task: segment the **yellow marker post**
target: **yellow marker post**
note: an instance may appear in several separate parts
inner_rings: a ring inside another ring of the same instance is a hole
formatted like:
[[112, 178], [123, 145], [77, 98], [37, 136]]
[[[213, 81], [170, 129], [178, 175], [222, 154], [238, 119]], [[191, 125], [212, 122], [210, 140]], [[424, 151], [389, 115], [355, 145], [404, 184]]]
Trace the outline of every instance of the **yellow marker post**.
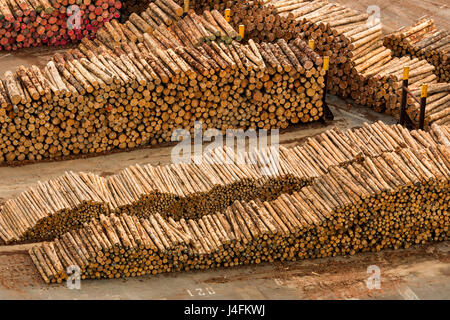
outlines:
[[428, 85], [427, 84], [423, 84], [421, 88], [421, 98], [427, 98]]
[[309, 47], [312, 49], [310, 50], [314, 50], [315, 46], [315, 41], [311, 39], [310, 41], [309, 39]]
[[329, 69], [329, 58], [328, 56], [324, 56], [323, 66], [323, 70], [328, 71]]
[[228, 8], [226, 9], [225, 10], [224, 17], [227, 22], [230, 22], [231, 12], [232, 11]]
[[241, 24], [240, 26], [239, 24], [239, 34], [243, 40], [245, 36], [245, 26]]
[[184, 0], [184, 13], [188, 13], [189, 9], [189, 0]]
[[404, 66], [403, 73], [403, 80], [408, 80], [409, 78], [409, 68], [407, 65], [405, 68]]
[[419, 129], [423, 130], [424, 128], [425, 112], [427, 95], [428, 91], [428, 86], [427, 84], [423, 84], [421, 88], [420, 110], [419, 119]]
[[403, 77], [402, 94], [401, 103], [400, 114], [400, 118], [399, 123], [404, 126], [406, 119], [406, 108], [407, 96], [407, 92], [406, 88], [408, 87], [409, 71], [409, 68], [410, 67], [406, 66], [403, 69]]

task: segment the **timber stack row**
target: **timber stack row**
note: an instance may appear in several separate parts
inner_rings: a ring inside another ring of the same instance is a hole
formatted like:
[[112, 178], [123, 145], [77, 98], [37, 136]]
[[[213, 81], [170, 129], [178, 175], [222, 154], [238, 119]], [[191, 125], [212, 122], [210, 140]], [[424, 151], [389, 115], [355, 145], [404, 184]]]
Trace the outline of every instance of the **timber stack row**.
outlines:
[[[410, 83], [414, 89], [420, 87], [423, 83], [432, 84], [437, 83], [439, 79], [435, 76], [436, 67], [424, 59], [412, 57], [395, 57], [390, 49], [383, 45], [382, 26], [380, 22], [375, 20], [370, 20], [368, 14], [364, 14], [341, 5], [323, 0], [306, 1], [302, 0], [276, 0], [246, 1], [233, 1], [231, 8], [231, 24], [235, 27], [241, 24], [246, 25], [246, 37], [260, 41], [265, 41], [282, 38], [288, 40], [294, 36], [301, 37], [306, 41], [314, 39], [315, 50], [321, 55], [330, 57], [330, 67], [327, 87], [330, 93], [346, 98], [351, 97], [359, 104], [371, 107], [378, 112], [384, 112], [399, 118], [400, 110], [402, 80], [404, 66], [410, 66]], [[418, 110], [416, 105], [411, 105], [409, 114], [416, 114]], [[215, 4], [215, 6], [222, 9], [221, 5]], [[201, 6], [198, 11], [202, 10]]]
[[[448, 212], [450, 167], [448, 160], [440, 155], [438, 149], [416, 149], [408, 147], [396, 151], [384, 153], [375, 158], [368, 157], [344, 167], [331, 167], [327, 173], [317, 178], [309, 185], [291, 195], [283, 194], [271, 201], [254, 200], [248, 201], [236, 201], [227, 209], [197, 218], [175, 220], [157, 213], [145, 218], [123, 213], [108, 216], [103, 214], [83, 224], [81, 228], [67, 232], [52, 241], [35, 245], [28, 253], [46, 283], [60, 283], [66, 279], [68, 267], [79, 266], [82, 279], [105, 279], [236, 266], [278, 261], [292, 261], [308, 258], [318, 258], [387, 249], [407, 248], [411, 245], [433, 241], [444, 241], [449, 239], [449, 216]], [[433, 139], [422, 132], [418, 133], [424, 139]]]
[[[272, 200], [281, 195], [299, 191], [333, 171], [366, 162], [381, 181], [382, 172], [379, 177], [373, 163], [386, 154], [394, 153], [393, 158], [384, 164], [387, 170], [394, 167], [390, 161], [401, 155], [408, 157], [412, 167], [418, 166], [434, 171], [428, 162], [419, 165], [424, 157], [429, 157], [448, 177], [450, 138], [449, 127], [433, 125], [430, 132], [408, 130], [398, 125], [388, 126], [381, 122], [370, 125], [366, 124], [361, 128], [344, 131], [333, 129], [308, 140], [304, 145], [290, 149], [281, 148], [277, 159], [278, 150], [273, 147], [248, 153], [244, 162], [238, 162], [236, 154], [229, 148], [219, 149], [207, 154], [202, 164], [175, 164], [164, 166], [138, 165], [130, 167], [107, 179], [91, 173], [77, 173], [69, 172], [58, 178], [37, 185], [29, 189], [16, 198], [7, 201], [0, 211], [0, 238], [7, 243], [51, 240], [66, 232], [78, 229], [85, 223], [101, 215], [126, 214], [146, 219], [157, 213], [177, 221], [181, 219], [197, 219], [224, 210], [235, 201]], [[365, 178], [365, 173], [357, 171], [358, 175]]]
[[[241, 24], [245, 26], [246, 39], [270, 42], [282, 38], [290, 41], [294, 36], [314, 40], [315, 50], [322, 55], [331, 56], [331, 61], [328, 88], [331, 93], [346, 97], [352, 97], [357, 103], [369, 106], [380, 112], [384, 112], [399, 118], [403, 67], [409, 66], [411, 74], [409, 81], [411, 88], [415, 90], [425, 83], [434, 84], [440, 80], [437, 76], [447, 60], [444, 56], [438, 64], [436, 56], [428, 64], [425, 59], [430, 55], [415, 57], [397, 57], [391, 52], [392, 46], [384, 47], [380, 21], [368, 21], [369, 16], [337, 4], [321, 0], [312, 1], [296, 0], [280, 0], [244, 1], [218, 1], [196, 2], [192, 5], [198, 13], [206, 9], [213, 8], [222, 12], [227, 8], [231, 9], [230, 23], [236, 28]], [[414, 125], [418, 123], [419, 104], [410, 104], [408, 112]], [[434, 40], [438, 40], [437, 45], [442, 47], [448, 36], [446, 32], [438, 32]], [[420, 31], [429, 30], [433, 23], [427, 20], [420, 24]], [[446, 122], [446, 111], [437, 114], [442, 123]], [[445, 99], [432, 105], [446, 106]], [[436, 116], [430, 113], [431, 120]]]
[[116, 149], [130, 149], [140, 146], [171, 141], [172, 132], [179, 128], [193, 130], [194, 121], [202, 121], [205, 128], [217, 128], [222, 131], [231, 128], [285, 128], [291, 124], [317, 121], [323, 114], [322, 102], [325, 72], [322, 68], [323, 59], [298, 38], [289, 42], [280, 39], [274, 43], [239, 43], [240, 35], [229, 25], [218, 11], [205, 11], [201, 16], [192, 11], [182, 17], [183, 10], [171, 0], [163, 0], [170, 15], [152, 3], [148, 9], [160, 14], [151, 14], [147, 11], [131, 15], [129, 20], [123, 25], [113, 20], [97, 32], [97, 38], [93, 41], [84, 38], [78, 48], [56, 55], [43, 69], [21, 67], [15, 72], [6, 72], [0, 84], [0, 162], [32, 161], [106, 152]]
[[84, 37], [93, 37], [98, 29], [102, 27], [106, 22], [120, 17], [121, 2], [114, 0], [97, 0], [93, 1], [89, 0], [78, 1], [58, 0], [0, 0], [0, 50], [14, 50], [44, 45], [55, 46], [64, 45], [71, 42], [77, 42]]
[[[139, 14], [145, 11], [149, 8], [149, 4], [153, 2], [154, 3], [159, 7], [160, 7], [160, 3], [164, 3], [164, 1], [160, 0], [154, 1], [156, 0], [124, 0], [126, 1], [122, 1], [121, 20], [124, 22], [129, 19], [130, 15], [134, 13]], [[183, 7], [184, 1], [185, 0], [181, 1], [175, 0], [176, 3]], [[191, 1], [190, 6], [192, 9], [192, 4], [195, 1]]]
[[[246, 35], [249, 39], [271, 42], [281, 38], [288, 40], [304, 35], [300, 22], [296, 20], [293, 15], [283, 15], [281, 13], [298, 8], [300, 1], [282, 1], [269, 3], [268, 1], [233, 1], [232, 6], [228, 6], [231, 10], [231, 20], [232, 24], [237, 25], [241, 24], [245, 25]], [[214, 5], [217, 7], [220, 5]]]
[[450, 32], [442, 30], [436, 28], [432, 19], [425, 19], [418, 20], [415, 24], [406, 28], [402, 28], [384, 38], [384, 45], [392, 50], [395, 55], [401, 57], [407, 55], [426, 60], [435, 67], [435, 73], [440, 82], [450, 82]]
[[[428, 97], [426, 99], [425, 125], [429, 126], [434, 123], [442, 125], [450, 123], [450, 83], [446, 82], [447, 83], [434, 83], [428, 85], [427, 92]], [[416, 98], [415, 99], [408, 95], [407, 102], [407, 112], [411, 120], [415, 123], [419, 123], [420, 111], [420, 101], [422, 94], [421, 87], [412, 85], [408, 87]]]
[[434, 72], [436, 68], [425, 60], [409, 57], [394, 58], [391, 50], [383, 46], [382, 27], [381, 22], [369, 20], [369, 15], [345, 7], [341, 5], [322, 0], [316, 0], [308, 2], [294, 0], [292, 1], [268, 1], [267, 6], [278, 6], [277, 10], [282, 17], [293, 16], [295, 20], [300, 22], [305, 33], [305, 39], [314, 39], [317, 52], [330, 56], [330, 73], [328, 87], [332, 93], [344, 97], [351, 97], [359, 104], [371, 107], [378, 112], [384, 112], [399, 117], [403, 71], [404, 66], [410, 66], [410, 83], [418, 86], [424, 83], [436, 83], [438, 80]]
[[121, 20], [124, 22], [127, 20], [132, 13], [136, 13], [139, 14], [147, 9], [149, 4], [152, 1], [148, 0], [126, 0], [122, 2]]
[[[237, 31], [240, 24], [245, 26], [245, 38], [268, 42], [273, 42], [278, 39], [282, 38], [287, 41], [299, 37], [302, 33], [299, 23], [290, 17], [284, 18], [278, 15], [276, 11], [262, 5], [262, 1], [257, 1], [237, 0], [218, 0], [196, 1], [190, 0], [189, 7], [199, 14], [206, 10], [210, 11], [215, 10], [224, 13], [225, 9], [230, 9], [230, 22]], [[133, 13], [139, 13], [147, 10], [148, 4], [153, 2], [158, 5], [158, 1], [150, 0], [142, 1], [132, 0], [124, 2], [124, 8], [123, 17], [128, 17]], [[184, 0], [175, 0], [180, 6], [184, 7]]]

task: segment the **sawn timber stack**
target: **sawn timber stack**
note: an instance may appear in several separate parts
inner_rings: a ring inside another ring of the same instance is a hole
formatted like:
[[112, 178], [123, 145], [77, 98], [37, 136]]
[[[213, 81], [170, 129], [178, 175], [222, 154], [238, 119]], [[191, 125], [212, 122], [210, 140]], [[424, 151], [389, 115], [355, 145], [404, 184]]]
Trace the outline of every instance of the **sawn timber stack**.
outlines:
[[[315, 50], [321, 55], [330, 57], [330, 68], [327, 87], [329, 92], [344, 98], [351, 97], [356, 103], [373, 108], [376, 112], [384, 112], [399, 119], [400, 111], [401, 91], [403, 67], [409, 65], [411, 74], [410, 81], [411, 85], [419, 86], [424, 83], [433, 84], [438, 82], [436, 66], [424, 59], [412, 57], [395, 57], [389, 48], [383, 46], [382, 26], [380, 22], [369, 18], [368, 14], [359, 12], [339, 4], [322, 0], [307, 1], [299, 0], [273, 0], [251, 1], [232, 1], [232, 5], [225, 1], [220, 4], [214, 1], [214, 6], [222, 9], [228, 5], [231, 10], [231, 24], [236, 28], [241, 24], [246, 25], [246, 35], [255, 41], [269, 41], [282, 38], [289, 41], [293, 36], [302, 38], [307, 42], [314, 39]], [[206, 3], [203, 7], [200, 3], [196, 7], [199, 12], [210, 5]]]
[[[225, 210], [206, 215], [200, 218], [175, 220], [157, 213], [145, 218], [123, 213], [116, 215], [102, 215], [83, 224], [82, 228], [65, 233], [53, 241], [35, 245], [29, 252], [34, 264], [46, 283], [60, 283], [67, 278], [67, 268], [73, 266], [80, 267], [82, 279], [115, 278], [236, 266], [278, 261], [285, 261], [378, 251], [385, 249], [407, 248], [411, 245], [433, 241], [444, 241], [449, 239], [449, 216], [448, 205], [450, 198], [449, 187], [450, 167], [447, 159], [443, 158], [435, 148], [416, 149], [409, 147], [381, 154], [378, 158], [367, 157], [343, 167], [330, 167], [329, 172], [313, 180], [311, 184], [290, 195], [283, 194], [273, 201], [236, 201]], [[432, 135], [416, 132], [427, 145], [433, 141]], [[441, 146], [448, 152], [448, 147]]]
[[273, 43], [239, 43], [240, 36], [225, 20], [218, 11], [206, 11], [200, 16], [191, 11], [185, 17], [179, 17], [174, 3], [173, 16], [166, 15], [165, 23], [152, 27], [147, 15], [132, 15], [125, 25], [120, 25], [114, 20], [99, 31], [95, 41], [84, 39], [77, 49], [55, 55], [44, 69], [20, 67], [16, 72], [6, 72], [0, 84], [0, 163], [7, 162], [38, 161], [44, 159], [56, 159], [70, 155], [96, 154], [117, 149], [132, 149], [140, 146], [171, 141], [172, 132], [178, 128], [193, 130], [194, 121], [203, 121], [203, 128], [216, 128], [223, 131], [230, 128], [285, 128], [292, 124], [316, 121], [323, 115], [322, 101], [325, 73], [322, 69], [322, 58], [312, 50], [300, 39], [287, 42], [281, 39]]
[[95, 36], [96, 31], [103, 26], [105, 22], [119, 18], [120, 14], [121, 2], [114, 0], [98, 0], [94, 1], [88, 0], [81, 1], [53, 0], [0, 0], [0, 51], [4, 50], [7, 51], [44, 45], [55, 46], [64, 45], [70, 42], [78, 42], [84, 37], [91, 37]]
[[430, 63], [435, 66], [434, 72], [438, 78], [439, 82], [450, 82], [450, 32], [447, 30], [438, 30], [435, 26], [433, 20], [424, 18], [418, 21], [411, 26], [400, 29], [384, 38], [384, 45], [392, 50], [394, 54], [399, 57], [407, 55], [421, 59], [425, 59]]
[[449, 164], [449, 127], [433, 125], [430, 133], [419, 131], [409, 131], [399, 125], [389, 126], [378, 122], [371, 125], [366, 124], [361, 128], [344, 131], [334, 129], [309, 139], [304, 145], [289, 149], [264, 149], [247, 154], [245, 163], [240, 163], [236, 154], [229, 148], [219, 149], [207, 155], [201, 164], [175, 164], [163, 166], [139, 165], [130, 167], [107, 179], [91, 173], [77, 173], [69, 172], [58, 178], [41, 183], [22, 193], [19, 197], [7, 201], [0, 211], [0, 236], [3, 241], [9, 243], [49, 240], [80, 227], [92, 218], [98, 218], [100, 214], [106, 215], [124, 213], [145, 219], [158, 212], [166, 218], [181, 219], [195, 219], [224, 210], [236, 200], [247, 201], [258, 199], [262, 201], [272, 200], [284, 193], [299, 191], [335, 168], [344, 168], [353, 163], [360, 163], [367, 158], [374, 160], [384, 154], [406, 149], [415, 151], [418, 158], [422, 153], [431, 156], [444, 173]]

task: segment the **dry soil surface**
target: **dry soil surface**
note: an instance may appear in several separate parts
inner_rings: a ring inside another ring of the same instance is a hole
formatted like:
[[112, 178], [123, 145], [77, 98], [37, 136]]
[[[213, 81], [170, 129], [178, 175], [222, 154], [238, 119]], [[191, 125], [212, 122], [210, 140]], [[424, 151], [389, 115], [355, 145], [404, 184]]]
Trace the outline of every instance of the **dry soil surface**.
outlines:
[[450, 2], [447, 0], [357, 0], [331, 0], [333, 1], [354, 9], [364, 12], [368, 10], [369, 6], [378, 6], [381, 20], [385, 33], [390, 33], [401, 27], [410, 25], [416, 20], [425, 16], [434, 20], [437, 27], [446, 30], [450, 30]]
[[[38, 274], [26, 252], [29, 246], [11, 247], [0, 247], [0, 299], [132, 299], [285, 299], [450, 299], [450, 275], [449, 252], [450, 244], [446, 242], [415, 247], [410, 249], [327, 259], [314, 260], [291, 263], [244, 267], [203, 272], [195, 272], [118, 280], [96, 281], [83, 281], [81, 290], [68, 290], [65, 285], [45, 285]], [[165, 164], [170, 162], [171, 147], [159, 147], [84, 159], [35, 164], [19, 167], [0, 167], [0, 204], [41, 180], [46, 180], [60, 175], [68, 170], [79, 171], [90, 171], [107, 176], [125, 167], [137, 163]], [[335, 1], [365, 12], [369, 5], [379, 5], [385, 32], [391, 32], [402, 26], [406, 26], [425, 15], [434, 19], [438, 27], [450, 30], [450, 12], [448, 0], [335, 0]], [[348, 102], [330, 96], [329, 103], [336, 118], [325, 125], [318, 123], [291, 129], [280, 136], [280, 143], [289, 146], [299, 144], [309, 136], [314, 135], [334, 126], [344, 129], [361, 125], [365, 121], [371, 122], [380, 119], [388, 123], [394, 123], [393, 119], [356, 106], [349, 107]], [[0, 54], [0, 75], [20, 65], [44, 65], [56, 51], [66, 50], [66, 48], [39, 48]], [[368, 276], [367, 267], [371, 265], [379, 266], [381, 270], [381, 289], [368, 290], [366, 283]]]
[[[48, 285], [43, 282], [26, 252], [28, 245], [0, 249], [0, 299], [184, 299], [305, 299], [406, 299], [410, 300], [427, 299], [450, 299], [450, 275], [449, 252], [450, 246], [448, 242], [423, 245], [401, 250], [359, 254], [354, 256], [339, 257], [284, 263], [266, 264], [225, 269], [168, 274], [125, 279], [103, 280], [82, 280], [80, 290], [68, 289], [66, 282], [59, 285]], [[368, 285], [371, 274], [369, 266], [380, 268], [380, 284], [379, 288]]]

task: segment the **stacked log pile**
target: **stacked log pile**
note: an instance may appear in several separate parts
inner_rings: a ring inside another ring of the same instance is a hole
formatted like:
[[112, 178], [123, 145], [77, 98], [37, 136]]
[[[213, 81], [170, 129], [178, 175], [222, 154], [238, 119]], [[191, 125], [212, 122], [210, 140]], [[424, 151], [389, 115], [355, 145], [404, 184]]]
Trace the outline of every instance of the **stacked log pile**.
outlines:
[[[241, 0], [189, 0], [189, 8], [194, 10], [198, 13], [201, 13], [206, 10], [210, 11], [217, 10], [223, 12], [225, 8], [235, 8], [238, 4], [238, 6], [245, 2]], [[158, 2], [165, 2], [160, 0], [122, 0], [123, 7], [122, 12], [122, 19], [128, 19], [133, 13], [140, 14], [144, 11], [146, 11], [150, 3], [154, 3], [158, 6]], [[174, 0], [175, 3], [184, 8], [185, 4], [185, 0]]]
[[294, 261], [299, 259], [325, 257], [388, 249], [407, 248], [411, 245], [433, 241], [444, 241], [449, 239], [449, 195], [450, 162], [436, 149], [417, 149], [408, 147], [397, 151], [385, 153], [376, 158], [368, 157], [358, 163], [352, 163], [345, 167], [332, 167], [327, 174], [323, 175], [301, 190], [290, 195], [283, 194], [273, 201], [236, 201], [225, 210], [195, 219], [181, 219], [177, 221], [158, 213], [146, 218], [126, 214], [104, 215], [83, 224], [82, 228], [65, 233], [53, 241], [36, 245], [28, 252], [45, 282], [50, 283], [60, 283], [67, 278], [67, 268], [73, 266], [80, 267], [82, 279], [105, 279], [236, 266], [278, 261]]
[[383, 46], [382, 27], [379, 22], [369, 19], [369, 15], [350, 9], [338, 4], [322, 0], [307, 1], [301, 0], [275, 0], [247, 1], [243, 0], [232, 4], [231, 9], [231, 23], [235, 28], [241, 24], [246, 25], [246, 36], [254, 40], [263, 41], [273, 41], [273, 39], [290, 39], [294, 36], [309, 40], [314, 40], [315, 50], [321, 55], [330, 57], [330, 68], [328, 80], [328, 90], [332, 93], [345, 98], [351, 97], [356, 103], [374, 108], [377, 112], [385, 112], [398, 118], [400, 112], [399, 108], [401, 95], [402, 72], [403, 66], [409, 66], [412, 77], [409, 82], [418, 86], [424, 83], [437, 83], [438, 79], [434, 74], [437, 68], [423, 59], [410, 57], [396, 58], [388, 47]]
[[374, 108], [377, 112], [386, 112], [398, 117], [400, 111], [386, 105], [389, 101], [391, 106], [397, 106], [395, 102], [400, 101], [401, 91], [397, 88], [401, 86], [403, 65], [410, 65], [411, 73], [416, 76], [415, 80], [420, 81], [436, 82], [436, 77], [432, 77], [434, 67], [425, 61], [419, 61], [411, 59], [404, 59], [400, 62], [398, 58], [393, 57], [391, 50], [383, 46], [382, 33], [382, 27], [379, 21], [369, 21], [369, 15], [345, 7], [341, 5], [321, 0], [316, 0], [308, 2], [293, 0], [295, 1], [269, 1], [266, 5], [270, 7], [278, 6], [279, 15], [286, 18], [291, 17], [301, 23], [305, 39], [315, 39], [315, 48], [318, 53], [330, 56], [330, 67], [328, 87], [331, 93], [344, 97], [351, 97], [357, 103]]
[[[301, 34], [300, 24], [291, 17], [285, 18], [278, 15], [279, 11], [267, 6], [263, 6], [263, 1], [233, 0], [206, 0], [201, 1], [190, 0], [189, 7], [199, 14], [203, 13], [206, 10], [210, 11], [217, 10], [222, 13], [227, 9], [230, 9], [230, 22], [237, 31], [238, 27], [242, 23], [245, 27], [245, 33], [247, 39], [270, 42], [283, 38], [287, 41], [299, 37]], [[132, 0], [124, 2], [123, 18], [128, 18], [132, 13], [138, 14], [147, 10], [149, 2], [158, 5], [158, 1], [152, 0], [140, 1]], [[184, 7], [184, 0], [174, 0], [182, 7]]]
[[435, 27], [433, 19], [425, 19], [418, 20], [415, 24], [406, 28], [402, 28], [384, 38], [384, 45], [392, 50], [394, 54], [399, 57], [407, 55], [426, 60], [435, 67], [435, 73], [438, 78], [439, 82], [450, 82], [450, 31], [439, 30]]
[[[45, 45], [53, 46], [64, 45], [71, 42], [77, 42], [84, 37], [91, 37], [95, 36], [97, 30], [102, 27], [104, 23], [120, 17], [121, 2], [114, 0], [98, 0], [94, 1], [88, 0], [80, 1], [54, 0], [0, 0], [0, 50], [14, 50]], [[79, 22], [79, 25], [74, 25], [75, 22]], [[68, 22], [69, 18], [74, 20]]]
[[139, 14], [147, 9], [149, 4], [149, 3], [153, 2], [150, 0], [123, 0], [122, 3], [121, 20], [124, 22], [129, 19], [130, 15], [134, 13]]
[[[428, 94], [425, 112], [425, 125], [429, 126], [434, 123], [441, 125], [446, 125], [450, 124], [450, 83], [436, 83], [428, 85], [428, 89], [427, 90]], [[407, 103], [407, 112], [410, 118], [413, 122], [418, 123], [420, 115], [420, 104], [416, 101], [421, 99], [421, 88], [416, 86], [409, 86], [413, 95], [418, 99], [416, 100], [410, 96], [408, 96]]]
[[0, 85], [0, 162], [33, 161], [83, 154], [96, 154], [117, 149], [127, 149], [170, 141], [172, 133], [177, 127], [192, 130], [194, 121], [202, 121], [205, 128], [216, 128], [224, 131], [230, 128], [285, 128], [291, 124], [317, 121], [323, 114], [322, 102], [325, 72], [322, 68], [322, 58], [299, 39], [288, 42], [281, 39], [274, 43], [257, 43], [239, 44], [240, 35], [229, 25], [218, 11], [206, 11], [200, 16], [191, 11], [183, 17], [181, 8], [172, 1], [166, 0], [172, 13], [166, 14], [154, 6], [148, 8], [154, 11], [131, 16], [123, 26], [114, 20], [98, 31], [95, 41], [84, 39], [77, 49], [73, 49], [64, 54], [56, 54], [43, 70], [34, 66], [29, 68], [21, 67], [15, 73], [7, 71]]
[[[366, 90], [370, 89], [372, 85], [380, 88], [376, 91], [374, 91], [375, 96], [380, 97], [384, 103], [382, 106], [385, 113], [392, 115], [399, 119], [400, 112], [402, 88], [403, 80], [404, 68], [407, 67], [411, 70], [409, 73], [409, 88], [414, 90], [418, 89], [424, 84], [433, 84], [437, 83], [437, 78], [433, 73], [435, 67], [426, 62], [426, 60], [421, 60], [407, 56], [400, 58], [394, 58], [385, 64], [379, 67], [379, 72], [367, 80]], [[415, 122], [416, 126], [419, 123]]]
[[[385, 112], [399, 119], [402, 75], [403, 66], [409, 66], [411, 70], [410, 84], [417, 87], [424, 83], [436, 83], [440, 80], [434, 74], [445, 65], [446, 57], [442, 57], [443, 64], [436, 63], [437, 55], [427, 64], [425, 60], [430, 54], [418, 58], [412, 57], [397, 57], [391, 52], [392, 46], [384, 47], [381, 31], [382, 27], [379, 22], [370, 20], [368, 15], [346, 8], [341, 5], [321, 0], [308, 1], [300, 0], [272, 0], [250, 1], [243, 0], [239, 1], [212, 1], [195, 3], [192, 7], [198, 12], [211, 8], [223, 11], [226, 7], [231, 9], [231, 24], [236, 28], [242, 24], [246, 27], [246, 38], [261, 41], [288, 40], [297, 37], [315, 41], [315, 49], [319, 54], [331, 56], [331, 66], [328, 87], [330, 92], [345, 98], [350, 97], [360, 104], [372, 107], [379, 112]], [[431, 21], [422, 21], [419, 27], [407, 32], [414, 38], [433, 28]], [[434, 39], [442, 49], [448, 35], [444, 32], [439, 32]], [[424, 44], [430, 40], [424, 40]]]
[[[246, 38], [260, 41], [271, 42], [281, 39], [288, 41], [302, 36], [303, 33], [301, 29], [300, 23], [291, 16], [282, 17], [279, 13], [284, 9], [280, 8], [281, 1], [273, 6], [264, 6], [264, 1], [253, 1], [239, 0], [237, 1], [209, 1], [208, 3], [198, 2], [194, 9], [199, 13], [206, 9], [215, 9], [223, 12], [226, 8], [230, 9], [230, 22], [236, 29], [241, 24], [245, 26], [245, 30]], [[295, 3], [291, 8], [295, 9]]]
[[155, 167], [150, 165], [129, 167], [116, 175], [104, 178], [94, 174], [68, 172], [63, 176], [37, 185], [22, 193], [19, 197], [7, 201], [0, 212], [0, 236], [3, 241], [9, 243], [50, 240], [66, 232], [77, 229], [92, 218], [98, 218], [100, 214], [108, 215], [125, 213], [140, 218], [148, 218], [157, 213], [177, 221], [181, 219], [195, 219], [224, 210], [235, 201], [272, 200], [280, 195], [299, 191], [337, 168], [344, 168], [352, 164], [364, 162], [366, 158], [375, 159], [385, 154], [405, 149], [425, 154], [431, 154], [443, 167], [448, 165], [448, 151], [450, 134], [447, 127], [433, 126], [433, 130], [428, 133], [421, 131], [409, 131], [399, 125], [387, 126], [381, 122], [370, 125], [366, 124], [361, 128], [345, 131], [334, 129], [310, 139], [303, 145], [291, 149], [281, 148], [279, 152], [272, 148], [249, 153], [244, 164], [236, 162], [237, 156], [230, 148], [219, 149], [207, 155], [203, 164], [177, 164]]
[[282, 13], [298, 8], [303, 5], [303, 1], [281, 1], [269, 3], [271, 1], [239, 1], [239, 3], [231, 7], [231, 22], [235, 25], [243, 24], [246, 28], [246, 33], [249, 39], [257, 39], [260, 41], [272, 41], [283, 38], [288, 41], [293, 38], [299, 37], [303, 37], [304, 33], [302, 29], [301, 22], [296, 20], [293, 15], [283, 15]]

